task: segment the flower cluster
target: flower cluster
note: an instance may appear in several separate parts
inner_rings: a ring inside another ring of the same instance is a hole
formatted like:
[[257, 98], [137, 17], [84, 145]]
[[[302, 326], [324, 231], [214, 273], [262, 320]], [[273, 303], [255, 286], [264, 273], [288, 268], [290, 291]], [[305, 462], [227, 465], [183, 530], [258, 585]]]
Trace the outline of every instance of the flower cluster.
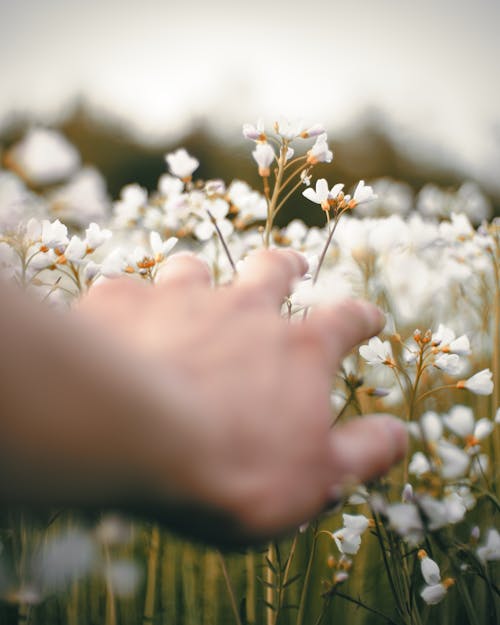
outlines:
[[[198, 160], [183, 149], [165, 155], [166, 169], [152, 192], [136, 184], [126, 185], [113, 203], [108, 198], [102, 176], [92, 168], [83, 167], [77, 151], [57, 132], [36, 128], [6, 153], [0, 176], [0, 273], [49, 300], [68, 304], [103, 276], [155, 281], [160, 265], [172, 250], [189, 250], [209, 262], [216, 286], [232, 280], [242, 258], [259, 247], [292, 247], [308, 258], [309, 270], [284, 303], [283, 314], [300, 323], [310, 308], [351, 296], [372, 300], [387, 312], [387, 324], [380, 337], [374, 337], [346, 359], [332, 388], [332, 422], [372, 410], [392, 413], [406, 420], [412, 447], [407, 460], [391, 476], [367, 485], [347, 484], [342, 502], [342, 519], [310, 523], [296, 538], [284, 565], [278, 549], [270, 548], [267, 556], [266, 609], [279, 610], [288, 587], [304, 579], [298, 621], [303, 623], [310, 568], [289, 578], [296, 541], [312, 539], [311, 559], [318, 539], [326, 534], [339, 556], [329, 555], [324, 604], [341, 595], [364, 608], [362, 600], [343, 594], [351, 582], [351, 570], [365, 549], [379, 549], [400, 623], [420, 623], [419, 610], [445, 601], [452, 586], [457, 586], [468, 610], [467, 586], [473, 580], [494, 594], [493, 567], [500, 558], [500, 536], [493, 520], [499, 509], [497, 464], [500, 453], [500, 222], [486, 222], [492, 207], [476, 186], [467, 182], [454, 192], [427, 185], [415, 196], [407, 185], [384, 178], [346, 190], [344, 182], [313, 178], [316, 165], [334, 161], [324, 126], [280, 120], [268, 128], [262, 121], [242, 126], [261, 181], [261, 190], [251, 188], [245, 181], [197, 180]], [[105, 565], [99, 551], [116, 529], [115, 521], [99, 525], [94, 536], [76, 534], [48, 544], [29, 570], [36, 587], [19, 580], [15, 600], [29, 603], [97, 567], [116, 589], [137, 584], [137, 572], [121, 561]], [[304, 210], [324, 218], [324, 227], [311, 227], [297, 218], [281, 228], [276, 225], [277, 216], [293, 194], [303, 201]], [[82, 558], [60, 573], [53, 561], [73, 553], [76, 544]], [[45, 588], [34, 572], [40, 568], [54, 571]]]

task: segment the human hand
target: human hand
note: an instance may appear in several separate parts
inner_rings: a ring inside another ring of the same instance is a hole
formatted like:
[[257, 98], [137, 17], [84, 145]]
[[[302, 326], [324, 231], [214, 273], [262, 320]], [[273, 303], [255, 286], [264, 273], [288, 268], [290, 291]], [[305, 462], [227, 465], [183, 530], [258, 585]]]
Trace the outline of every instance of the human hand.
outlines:
[[354, 300], [311, 314], [305, 322], [289, 323], [280, 316], [280, 307], [292, 284], [306, 269], [304, 259], [294, 252], [271, 250], [250, 255], [232, 286], [211, 289], [208, 267], [192, 255], [175, 255], [168, 261], [157, 285], [122, 279], [95, 286], [80, 304], [79, 313], [89, 317], [120, 340], [149, 373], [149, 379], [163, 406], [162, 415], [145, 415], [144, 427], [151, 430], [148, 448], [141, 450], [147, 484], [137, 502], [138, 509], [144, 509], [198, 537], [225, 543], [259, 540], [284, 533], [316, 515], [341, 492], [344, 485], [377, 477], [402, 458], [406, 449], [406, 430], [396, 419], [386, 416], [363, 417], [331, 429], [330, 394], [333, 378], [342, 359], [355, 345], [382, 330], [383, 316], [374, 305]]

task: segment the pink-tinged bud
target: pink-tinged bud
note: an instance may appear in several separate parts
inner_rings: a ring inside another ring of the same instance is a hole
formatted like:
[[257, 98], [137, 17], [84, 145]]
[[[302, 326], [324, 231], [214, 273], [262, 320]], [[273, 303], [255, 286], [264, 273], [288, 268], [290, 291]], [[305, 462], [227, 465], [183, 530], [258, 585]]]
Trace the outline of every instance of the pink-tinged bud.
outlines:
[[258, 166], [259, 175], [263, 177], [268, 177], [270, 174], [270, 166], [275, 159], [275, 154], [273, 148], [267, 143], [259, 143], [256, 147], [252, 153], [253, 159], [257, 162]]
[[324, 133], [317, 137], [315, 144], [312, 147], [307, 153], [307, 163], [312, 165], [323, 162], [330, 163], [333, 159], [333, 152], [329, 148], [327, 142], [327, 135]]
[[301, 132], [300, 136], [303, 138], [309, 138], [316, 137], [318, 136], [326, 133], [324, 126], [321, 124], [315, 124], [308, 129]]
[[245, 123], [243, 127], [242, 131], [244, 138], [256, 141], [262, 142], [266, 142], [266, 138], [263, 121], [259, 119], [256, 125]]

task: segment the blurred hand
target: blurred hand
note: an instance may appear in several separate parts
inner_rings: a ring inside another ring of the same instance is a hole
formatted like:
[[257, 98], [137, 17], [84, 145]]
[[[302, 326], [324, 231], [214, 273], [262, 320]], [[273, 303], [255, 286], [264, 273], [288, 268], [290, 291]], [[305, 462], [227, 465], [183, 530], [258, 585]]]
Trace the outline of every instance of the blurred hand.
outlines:
[[293, 282], [306, 270], [304, 258], [291, 251], [262, 251], [249, 256], [233, 285], [213, 290], [207, 265], [190, 254], [172, 255], [155, 286], [126, 279], [108, 281], [94, 287], [79, 305], [78, 314], [90, 319], [121, 341], [138, 361], [164, 404], [164, 413], [160, 418], [143, 415], [145, 428], [151, 429], [150, 445], [141, 462], [148, 468], [143, 500], [138, 506], [198, 537], [222, 543], [259, 540], [284, 533], [316, 515], [340, 494], [344, 485], [370, 479], [387, 471], [406, 452], [406, 433], [402, 423], [388, 416], [368, 416], [331, 429], [330, 395], [333, 378], [343, 357], [356, 345], [379, 332], [384, 325], [383, 314], [369, 303], [352, 300], [310, 315], [305, 322], [289, 323], [280, 316], [280, 307]]

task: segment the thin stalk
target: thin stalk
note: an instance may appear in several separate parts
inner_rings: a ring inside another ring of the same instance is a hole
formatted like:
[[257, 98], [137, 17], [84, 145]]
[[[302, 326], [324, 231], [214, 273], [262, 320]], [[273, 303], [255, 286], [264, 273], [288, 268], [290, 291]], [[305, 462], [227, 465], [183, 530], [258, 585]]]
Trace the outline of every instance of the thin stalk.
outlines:
[[111, 558], [108, 546], [104, 546], [104, 550], [107, 574], [106, 577], [106, 597], [105, 620], [106, 625], [117, 625], [116, 606], [114, 590], [112, 581], [110, 575]]
[[229, 262], [235, 275], [238, 273], [234, 262], [228, 247], [219, 227], [212, 213], [207, 209], [207, 212], [215, 229], [219, 239], [222, 245]]
[[424, 393], [417, 397], [415, 401], [415, 405], [424, 399], [425, 397], [429, 396], [438, 391], [449, 389], [457, 389], [457, 388], [456, 384], [449, 384], [447, 385], [443, 385], [432, 389]]
[[220, 563], [223, 574], [228, 592], [233, 613], [237, 625], [243, 625], [240, 617], [235, 596], [231, 583], [224, 558], [221, 552], [217, 551], [218, 558]]
[[360, 600], [356, 599], [338, 591], [335, 591], [335, 595], [353, 603], [360, 607], [362, 607], [368, 611], [382, 618], [386, 621], [388, 625], [400, 625], [393, 620], [387, 615], [373, 607], [369, 606]]
[[470, 625], [481, 625], [476, 615], [476, 610], [473, 604], [468, 590], [467, 585], [463, 580], [459, 573], [456, 577], [456, 581], [460, 591], [461, 596]]
[[336, 229], [341, 217], [346, 211], [347, 209], [342, 210], [335, 218], [334, 223], [321, 254], [316, 271], [313, 278], [313, 284], [316, 284], [319, 276], [320, 271], [323, 265], [325, 257]]
[[[496, 254], [493, 255], [493, 265], [495, 288], [494, 315], [494, 327], [492, 364], [492, 368], [494, 384], [492, 398], [492, 415], [500, 408], [500, 315], [500, 243], [496, 244]], [[500, 460], [500, 433], [497, 427], [497, 431], [494, 438], [494, 444], [495, 458], [497, 462]]]
[[285, 140], [282, 144], [278, 161], [278, 167], [272, 195], [268, 203], [268, 216], [266, 223], [264, 237], [264, 244], [267, 249], [269, 247], [271, 230], [272, 230], [273, 220], [278, 197], [281, 190], [281, 186], [286, 160], [286, 154], [288, 146], [288, 142]]
[[[303, 156], [296, 157], [292, 159], [285, 165], [284, 169], [285, 171], [294, 164], [300, 162], [298, 161], [303, 161], [308, 159], [307, 155], [303, 155]], [[302, 164], [301, 166], [294, 171], [287, 179], [284, 184], [285, 187], [287, 183], [288, 182], [289, 182], [291, 178], [295, 175], [301, 170], [305, 168]], [[311, 167], [310, 164], [309, 167]]]
[[296, 533], [292, 544], [290, 550], [282, 576], [280, 575], [278, 592], [277, 607], [275, 615], [274, 622], [277, 623], [278, 621], [279, 614], [283, 605], [286, 586], [288, 580], [292, 562], [294, 557], [298, 538], [298, 533]]
[[256, 578], [255, 569], [255, 556], [254, 552], [250, 551], [245, 555], [246, 581], [246, 620], [249, 625], [256, 624], [256, 597], [255, 576]]
[[266, 583], [265, 587], [266, 613], [266, 625], [274, 625], [273, 610], [271, 607], [275, 605], [275, 576], [273, 570], [273, 566], [277, 571], [277, 564], [274, 556], [275, 552], [274, 547], [272, 542], [270, 541], [266, 555], [266, 577], [265, 579]]
[[303, 184], [301, 180], [299, 180], [282, 199], [278, 204], [275, 209], [273, 215], [273, 219], [277, 214], [282, 207], [292, 194]]
[[375, 522], [375, 532], [378, 540], [384, 563], [390, 587], [394, 598], [396, 602], [397, 609], [400, 615], [404, 618], [404, 611], [402, 607], [401, 597], [399, 595], [399, 590], [397, 589], [393, 574], [387, 556], [383, 538], [380, 527], [380, 521], [372, 508], [372, 515]]
[[304, 625], [305, 610], [308, 591], [316, 548], [318, 535], [317, 532], [317, 522], [312, 526], [313, 534], [313, 539], [310, 551], [301, 594], [297, 618], [296, 625]]
[[146, 591], [143, 618], [143, 625], [149, 625], [153, 622], [154, 616], [156, 592], [157, 571], [158, 567], [160, 544], [160, 533], [158, 525], [152, 525], [147, 566]]
[[328, 596], [324, 597], [324, 599], [322, 609], [316, 621], [315, 620], [315, 625], [321, 625], [321, 623], [326, 614], [330, 604], [332, 597], [333, 596], [329, 594]]

